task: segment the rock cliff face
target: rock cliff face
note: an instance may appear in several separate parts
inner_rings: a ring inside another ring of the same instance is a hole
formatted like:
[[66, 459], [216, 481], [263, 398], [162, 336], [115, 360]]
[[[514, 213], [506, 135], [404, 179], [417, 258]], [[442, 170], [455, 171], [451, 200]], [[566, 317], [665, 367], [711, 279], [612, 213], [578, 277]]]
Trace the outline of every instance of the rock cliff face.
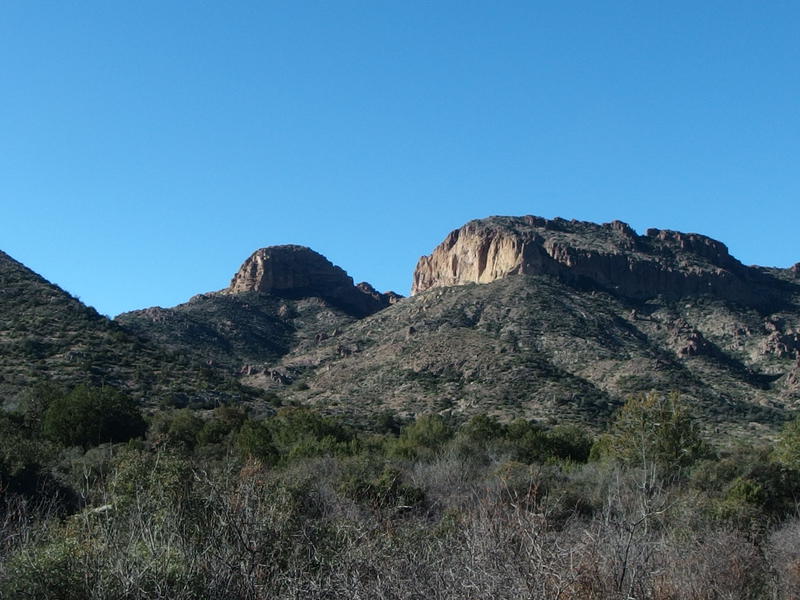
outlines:
[[568, 283], [594, 286], [633, 299], [643, 300], [661, 295], [672, 299], [688, 295], [708, 294], [749, 306], [768, 306], [781, 301], [780, 282], [759, 268], [746, 267], [730, 255], [725, 244], [702, 235], [650, 228], [642, 237], [624, 222], [616, 221], [602, 225], [586, 222], [525, 216], [521, 217], [495, 217], [473, 221], [454, 231], [428, 256], [421, 257], [414, 274], [412, 295], [432, 288], [470, 283], [486, 283], [516, 274], [553, 275]]
[[230, 285], [223, 293], [234, 294], [253, 292], [280, 295], [296, 298], [301, 297], [321, 297], [358, 316], [366, 316], [388, 306], [396, 300], [397, 295], [392, 292], [380, 294], [366, 282], [356, 286], [344, 270], [334, 265], [322, 255], [304, 246], [292, 245], [283, 245], [259, 249], [246, 260], [234, 276]]

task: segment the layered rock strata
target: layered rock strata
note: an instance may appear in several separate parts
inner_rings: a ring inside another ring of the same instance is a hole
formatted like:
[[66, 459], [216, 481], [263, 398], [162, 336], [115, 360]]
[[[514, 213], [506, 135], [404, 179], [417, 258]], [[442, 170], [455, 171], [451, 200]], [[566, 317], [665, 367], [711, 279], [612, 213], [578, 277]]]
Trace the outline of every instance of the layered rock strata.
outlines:
[[436, 287], [489, 282], [516, 274], [553, 275], [569, 283], [585, 283], [627, 297], [641, 300], [659, 296], [674, 298], [690, 295], [711, 294], [738, 303], [753, 306], [771, 305], [781, 300], [780, 282], [763, 269], [745, 266], [731, 256], [723, 243], [699, 234], [649, 228], [644, 236], [639, 235], [627, 224], [619, 221], [603, 224], [526, 216], [522, 217], [495, 217], [472, 221], [452, 232], [431, 254], [420, 259], [413, 277], [412, 295]]

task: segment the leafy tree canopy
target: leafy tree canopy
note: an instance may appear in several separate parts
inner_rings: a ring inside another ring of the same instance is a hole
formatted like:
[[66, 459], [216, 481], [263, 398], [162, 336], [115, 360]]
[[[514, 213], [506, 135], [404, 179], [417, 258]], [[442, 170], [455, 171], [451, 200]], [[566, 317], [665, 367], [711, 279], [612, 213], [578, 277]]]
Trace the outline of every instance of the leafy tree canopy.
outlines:
[[46, 438], [65, 446], [81, 446], [86, 448], [106, 442], [122, 442], [145, 434], [146, 424], [135, 402], [120, 391], [107, 387], [95, 387], [80, 385], [65, 396], [53, 400], [45, 411], [43, 421], [43, 433]]

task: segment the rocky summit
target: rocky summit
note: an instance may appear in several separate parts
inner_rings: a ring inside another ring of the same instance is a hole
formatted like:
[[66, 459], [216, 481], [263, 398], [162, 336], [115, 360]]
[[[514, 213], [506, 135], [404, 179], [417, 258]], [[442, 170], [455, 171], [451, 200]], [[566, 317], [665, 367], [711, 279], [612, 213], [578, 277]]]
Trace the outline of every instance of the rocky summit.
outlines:
[[571, 284], [597, 288], [635, 300], [645, 300], [659, 296], [670, 299], [705, 294], [721, 299], [768, 310], [778, 308], [786, 299], [788, 290], [784, 281], [791, 271], [778, 275], [768, 269], [745, 266], [729, 254], [725, 244], [702, 235], [649, 228], [645, 235], [639, 235], [627, 224], [619, 221], [603, 224], [525, 216], [521, 217], [496, 217], [473, 221], [454, 231], [429, 255], [420, 259], [413, 277], [412, 295], [432, 288], [473, 283], [486, 283], [516, 274], [551, 275]]
[[356, 286], [349, 275], [320, 254], [307, 247], [295, 245], [281, 245], [259, 249], [246, 260], [235, 275], [225, 293], [234, 294], [252, 292], [299, 297], [317, 296], [328, 300], [344, 309], [359, 316], [365, 316], [384, 308], [400, 297], [392, 292], [380, 294], [369, 284], [364, 282]]
[[353, 280], [346, 272], [312, 249], [297, 245], [282, 245], [261, 248], [248, 257], [234, 275], [230, 285], [221, 291], [198, 294], [185, 303], [171, 308], [151, 308], [128, 312], [117, 317], [117, 322], [150, 340], [174, 351], [188, 351], [215, 365], [223, 365], [235, 374], [271, 371], [265, 367], [291, 351], [337, 332], [356, 321], [387, 307], [402, 298], [393, 292], [381, 293], [365, 281], [354, 286]]

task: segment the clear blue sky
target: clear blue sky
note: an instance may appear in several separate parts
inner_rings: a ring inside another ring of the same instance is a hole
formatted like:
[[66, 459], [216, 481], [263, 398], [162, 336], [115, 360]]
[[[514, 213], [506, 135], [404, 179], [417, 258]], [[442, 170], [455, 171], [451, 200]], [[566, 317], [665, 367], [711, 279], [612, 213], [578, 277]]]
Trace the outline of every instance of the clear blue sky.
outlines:
[[106, 314], [154, 305], [172, 306], [197, 293], [223, 288], [244, 259], [256, 248], [281, 243], [309, 244], [359, 280], [407, 294], [416, 260], [468, 219], [500, 214], [628, 221], [638, 232], [652, 226], [704, 233], [723, 240], [744, 263], [786, 267], [800, 260], [800, 2], [518, 2], [338, 0], [334, 2], [67, 1], [6, 0], [0, 4], [0, 248]]

